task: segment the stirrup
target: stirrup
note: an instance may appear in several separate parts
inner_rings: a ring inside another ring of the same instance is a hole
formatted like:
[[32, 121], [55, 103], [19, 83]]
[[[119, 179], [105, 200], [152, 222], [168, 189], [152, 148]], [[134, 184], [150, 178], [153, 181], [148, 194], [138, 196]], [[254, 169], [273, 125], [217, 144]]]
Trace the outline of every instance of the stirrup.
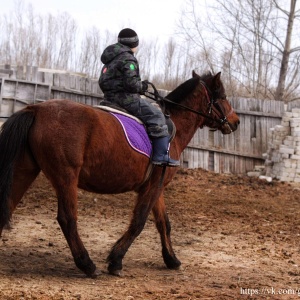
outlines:
[[156, 160], [152, 161], [152, 164], [157, 166], [164, 167], [166, 166], [171, 167], [176, 167], [180, 166], [180, 162], [172, 159], [166, 154], [164, 158], [166, 158], [167, 155], [167, 157], [167, 159], [160, 160]]
[[152, 164], [159, 167], [176, 167], [180, 166], [179, 164], [175, 164], [167, 162], [157, 162], [153, 161]]

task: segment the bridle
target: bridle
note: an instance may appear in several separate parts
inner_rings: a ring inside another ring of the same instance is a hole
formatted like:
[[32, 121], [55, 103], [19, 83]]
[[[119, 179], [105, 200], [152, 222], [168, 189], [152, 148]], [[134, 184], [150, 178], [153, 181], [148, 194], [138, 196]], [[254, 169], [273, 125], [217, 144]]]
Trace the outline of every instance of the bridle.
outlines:
[[[215, 99], [214, 95], [203, 81], [199, 81], [204, 88], [206, 95], [207, 101], [208, 99], [209, 113], [207, 114], [193, 109], [184, 105], [180, 104], [161, 96], [156, 88], [153, 83], [149, 82], [147, 82], [153, 89], [154, 92], [147, 91], [146, 97], [151, 99], [158, 103], [162, 108], [164, 112], [165, 104], [166, 103], [170, 103], [174, 105], [182, 108], [204, 117], [210, 120], [218, 123], [222, 125], [224, 124], [228, 124], [229, 126], [229, 123], [227, 119], [228, 115], [232, 114], [233, 112], [233, 108], [226, 116], [224, 113], [221, 107], [218, 102], [219, 100]], [[213, 110], [219, 118], [217, 119], [211, 116]]]
[[226, 100], [226, 95], [217, 98], [214, 94], [207, 86], [205, 82], [202, 81], [200, 82], [204, 88], [209, 105], [209, 114], [210, 116], [213, 110], [219, 118], [219, 121], [217, 118], [217, 120], [213, 118], [213, 120], [218, 122], [222, 124], [227, 123], [228, 123], [227, 117], [233, 113], [234, 112], [232, 108], [231, 109], [230, 111], [226, 116], [222, 108], [219, 103], [219, 101]]

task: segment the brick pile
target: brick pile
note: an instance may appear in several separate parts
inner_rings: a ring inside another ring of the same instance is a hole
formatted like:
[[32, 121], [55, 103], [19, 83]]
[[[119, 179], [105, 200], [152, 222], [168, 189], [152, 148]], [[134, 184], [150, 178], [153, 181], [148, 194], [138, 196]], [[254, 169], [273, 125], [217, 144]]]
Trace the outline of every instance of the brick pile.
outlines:
[[265, 171], [266, 175], [281, 181], [294, 182], [300, 182], [300, 108], [293, 108], [290, 112], [286, 111], [282, 118], [281, 125], [277, 125], [273, 128], [270, 129], [268, 139], [268, 151], [265, 155]]

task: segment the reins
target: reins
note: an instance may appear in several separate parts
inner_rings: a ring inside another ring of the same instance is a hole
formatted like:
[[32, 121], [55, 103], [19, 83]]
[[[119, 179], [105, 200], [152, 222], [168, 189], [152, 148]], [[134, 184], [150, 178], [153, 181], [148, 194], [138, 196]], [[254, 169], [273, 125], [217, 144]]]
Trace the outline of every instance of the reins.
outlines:
[[[180, 104], [161, 96], [153, 83], [149, 82], [146, 82], [153, 88], [154, 92], [147, 91], [147, 94], [145, 94], [146, 97], [155, 101], [156, 102], [161, 103], [163, 107], [166, 102], [177, 106], [202, 116], [210, 120], [223, 124], [228, 122], [226, 116], [223, 115], [223, 118], [217, 119], [214, 118], [209, 115], [204, 113], [200, 111], [198, 111], [184, 105]], [[209, 98], [207, 90], [208, 90], [204, 82], [201, 81], [201, 83], [205, 89], [206, 95], [209, 100], [209, 104], [210, 106], [209, 111], [211, 114], [212, 108], [213, 105], [214, 107], [214, 101]]]
[[[146, 97], [153, 100], [160, 105], [164, 114], [166, 114], [165, 109], [165, 103], [169, 103], [177, 106], [201, 116], [208, 119], [218, 123], [223, 124], [228, 123], [227, 119], [219, 105], [216, 100], [215, 102], [213, 98], [214, 97], [209, 97], [209, 92], [212, 96], [211, 92], [204, 82], [200, 81], [205, 90], [206, 97], [208, 101], [209, 107], [209, 114], [211, 114], [213, 110], [214, 106], [222, 115], [222, 118], [216, 119], [209, 115], [202, 112], [181, 104], [175, 102], [171, 100], [161, 96], [153, 83], [147, 81], [148, 84], [152, 87], [154, 92], [147, 91], [145, 94]], [[159, 188], [162, 188], [166, 170], [167, 165], [164, 165], [163, 168], [161, 176], [159, 182]], [[218, 106], [214, 105], [218, 104]]]

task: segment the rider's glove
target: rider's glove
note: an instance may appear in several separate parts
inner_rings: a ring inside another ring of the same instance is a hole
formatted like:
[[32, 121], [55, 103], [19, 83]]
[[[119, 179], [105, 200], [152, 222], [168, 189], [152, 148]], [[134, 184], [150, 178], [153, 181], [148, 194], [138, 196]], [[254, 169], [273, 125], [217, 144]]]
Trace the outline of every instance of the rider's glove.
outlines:
[[148, 89], [148, 80], [144, 80], [143, 82], [142, 80], [142, 92], [146, 92]]

